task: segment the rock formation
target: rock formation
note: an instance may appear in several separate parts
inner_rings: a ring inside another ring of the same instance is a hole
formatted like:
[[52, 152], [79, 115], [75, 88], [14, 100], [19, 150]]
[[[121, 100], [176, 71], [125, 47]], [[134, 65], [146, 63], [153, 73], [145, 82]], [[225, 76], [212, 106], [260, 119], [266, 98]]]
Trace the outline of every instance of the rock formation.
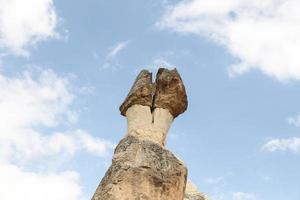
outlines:
[[128, 127], [126, 136], [120, 141], [115, 150], [112, 163], [98, 187], [91, 200], [194, 200], [205, 200], [204, 198], [200, 199], [195, 198], [188, 194], [185, 195], [185, 191], [187, 179], [187, 169], [181, 160], [180, 160], [171, 152], [164, 147], [166, 139], [167, 133], [174, 119], [186, 110], [188, 103], [184, 85], [179, 74], [176, 69], [172, 70], [162, 68], [158, 70], [155, 83], [152, 82], [152, 74], [146, 70], [142, 70], [136, 79], [128, 95], [124, 102], [120, 107], [121, 114], [127, 118], [127, 123]]
[[192, 182], [188, 181], [186, 185], [185, 195], [184, 200], [209, 200], [207, 196], [204, 194], [198, 191], [197, 188]]

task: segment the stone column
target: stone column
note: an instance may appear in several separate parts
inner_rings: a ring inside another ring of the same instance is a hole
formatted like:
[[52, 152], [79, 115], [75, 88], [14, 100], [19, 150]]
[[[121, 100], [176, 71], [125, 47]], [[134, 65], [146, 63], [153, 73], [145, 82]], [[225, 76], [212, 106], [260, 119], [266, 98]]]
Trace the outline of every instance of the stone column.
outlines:
[[176, 117], [187, 109], [187, 98], [183, 83], [177, 70], [168, 70], [162, 68], [158, 70], [155, 83], [152, 83], [152, 74], [146, 70], [142, 70], [138, 76], [124, 102], [120, 107], [121, 114], [126, 116], [128, 127], [126, 136], [120, 142], [116, 148], [113, 159], [112, 164], [105, 175], [91, 200], [183, 200], [187, 176], [187, 169], [183, 163], [171, 152], [164, 147], [166, 141], [167, 133], [173, 121]]

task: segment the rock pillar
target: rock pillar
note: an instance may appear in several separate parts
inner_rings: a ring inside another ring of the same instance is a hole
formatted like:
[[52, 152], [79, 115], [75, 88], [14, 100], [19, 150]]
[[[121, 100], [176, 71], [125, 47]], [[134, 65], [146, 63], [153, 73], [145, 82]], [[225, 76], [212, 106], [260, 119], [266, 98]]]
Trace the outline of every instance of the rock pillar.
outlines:
[[187, 98], [184, 85], [179, 74], [176, 69], [172, 70], [162, 68], [159, 69], [154, 84], [152, 81], [152, 74], [146, 70], [142, 70], [138, 76], [124, 102], [120, 107], [121, 115], [126, 116], [128, 125], [126, 137], [121, 140], [115, 150], [112, 163], [98, 187], [91, 200], [183, 200], [187, 178], [187, 169], [183, 163], [171, 152], [164, 147], [166, 141], [167, 133], [174, 119], [187, 109]]

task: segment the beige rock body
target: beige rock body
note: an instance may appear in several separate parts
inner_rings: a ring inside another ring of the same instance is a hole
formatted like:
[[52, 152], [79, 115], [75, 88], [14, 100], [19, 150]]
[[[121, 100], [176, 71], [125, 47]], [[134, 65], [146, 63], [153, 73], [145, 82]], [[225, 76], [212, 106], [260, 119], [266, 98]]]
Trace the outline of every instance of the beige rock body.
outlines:
[[136, 137], [142, 140], [149, 140], [160, 144], [164, 146], [165, 144], [167, 133], [170, 127], [173, 120], [173, 117], [167, 109], [157, 108], [151, 113], [150, 107], [146, 106], [138, 105], [133, 105], [128, 109], [126, 113], [127, 119], [127, 127], [128, 125], [127, 135]]
[[184, 200], [209, 200], [207, 196], [204, 194], [198, 191], [197, 187], [191, 182], [189, 181], [187, 181], [186, 187]]
[[132, 136], [128, 136], [122, 140], [116, 148], [112, 164], [102, 180], [95, 193], [92, 200], [183, 200], [186, 182], [187, 170], [183, 163], [170, 152], [157, 143], [147, 140], [140, 140]]

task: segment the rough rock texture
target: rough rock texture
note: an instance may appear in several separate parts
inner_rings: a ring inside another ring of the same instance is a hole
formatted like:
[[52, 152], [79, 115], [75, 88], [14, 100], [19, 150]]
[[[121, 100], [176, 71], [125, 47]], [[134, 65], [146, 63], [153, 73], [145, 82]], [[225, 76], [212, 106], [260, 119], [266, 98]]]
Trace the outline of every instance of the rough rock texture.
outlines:
[[126, 112], [129, 107], [136, 104], [140, 105], [149, 106], [152, 112], [156, 108], [163, 108], [168, 110], [172, 114], [173, 118], [175, 118], [186, 110], [188, 105], [187, 97], [184, 85], [180, 76], [176, 69], [170, 70], [164, 68], [160, 68], [157, 73], [156, 78], [155, 85], [152, 81], [152, 74], [146, 70], [142, 70], [136, 79], [130, 91], [122, 105], [120, 107], [121, 114], [126, 117]]
[[178, 159], [169, 151], [164, 148], [160, 145], [146, 140], [140, 140], [132, 136], [128, 136], [122, 140], [116, 148], [112, 164], [102, 180], [95, 193], [92, 200], [183, 200], [186, 182], [187, 170], [183, 163]]
[[175, 118], [186, 110], [188, 105], [187, 97], [184, 85], [180, 76], [177, 70], [176, 69], [170, 70], [162, 68], [160, 68], [156, 76], [156, 89], [152, 109], [159, 108], [161, 108], [168, 109], [173, 116]]
[[209, 200], [207, 196], [204, 194], [198, 191], [196, 186], [192, 183], [189, 181], [187, 181], [186, 187], [184, 200]]
[[137, 104], [151, 107], [152, 106], [152, 102], [154, 91], [154, 86], [152, 82], [152, 73], [146, 70], [142, 70], [137, 77], [130, 91], [122, 105], [120, 106], [119, 111], [120, 109], [122, 115], [126, 117], [126, 112], [128, 108], [135, 104]]

